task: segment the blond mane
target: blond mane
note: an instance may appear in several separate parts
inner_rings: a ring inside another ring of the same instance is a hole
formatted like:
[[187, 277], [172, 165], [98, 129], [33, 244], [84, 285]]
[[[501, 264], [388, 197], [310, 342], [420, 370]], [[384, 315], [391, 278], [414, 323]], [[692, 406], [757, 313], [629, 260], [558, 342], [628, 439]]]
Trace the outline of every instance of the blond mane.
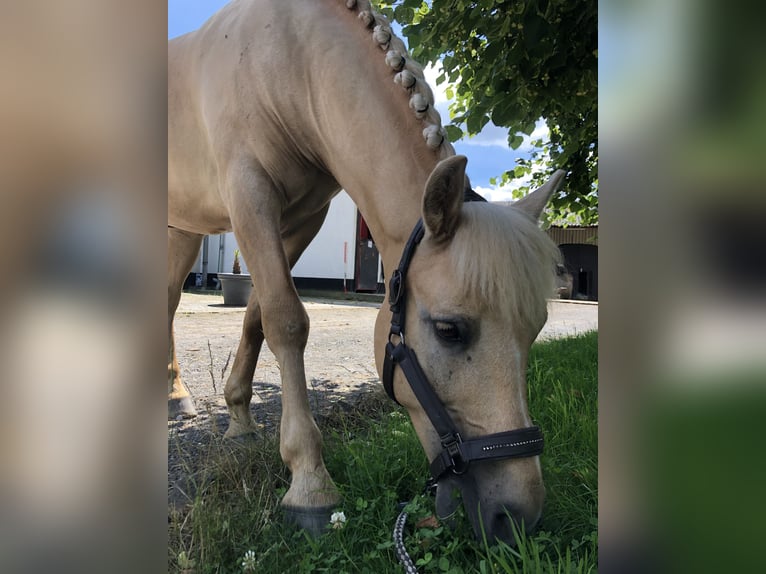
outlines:
[[562, 258], [557, 247], [529, 216], [517, 209], [478, 202], [465, 203], [461, 213], [461, 222], [450, 247], [456, 274], [455, 280], [464, 290], [463, 296], [468, 299], [485, 301], [489, 308], [515, 324], [522, 324], [530, 328], [539, 328], [545, 322], [547, 310], [546, 299], [552, 295], [554, 287], [555, 266]]
[[369, 0], [343, 0], [349, 10], [357, 11], [360, 22], [370, 31], [372, 40], [385, 55], [385, 60], [392, 72], [393, 81], [400, 86], [409, 97], [409, 105], [416, 118], [422, 120], [424, 124], [422, 135], [429, 148], [437, 151], [442, 145], [451, 146], [446, 139], [446, 132], [441, 124], [441, 118], [434, 106], [434, 96], [425, 79], [422, 66], [410, 58], [403, 41], [393, 34], [390, 24], [385, 17], [375, 12]]

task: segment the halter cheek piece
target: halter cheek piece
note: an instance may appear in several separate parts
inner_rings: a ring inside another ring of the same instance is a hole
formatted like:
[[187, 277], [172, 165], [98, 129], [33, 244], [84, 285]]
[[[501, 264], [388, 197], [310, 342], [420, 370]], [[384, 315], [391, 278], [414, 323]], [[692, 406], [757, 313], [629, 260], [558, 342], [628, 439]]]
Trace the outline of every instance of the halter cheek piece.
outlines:
[[[383, 384], [388, 396], [398, 404], [394, 391], [393, 381], [396, 364], [401, 368], [413, 392], [438, 434], [443, 449], [430, 464], [432, 479], [435, 483], [448, 471], [458, 474], [464, 474], [472, 461], [530, 457], [542, 454], [544, 443], [542, 431], [536, 426], [492, 434], [468, 440], [463, 440], [455, 424], [424, 373], [413, 350], [406, 345], [404, 331], [406, 303], [406, 274], [415, 250], [424, 235], [424, 224], [419, 219], [406, 244], [398, 267], [392, 274], [389, 284], [389, 301], [392, 315], [389, 339], [386, 345], [383, 369]], [[485, 201], [477, 194], [471, 190], [466, 192], [465, 201]], [[399, 339], [394, 345], [393, 338]]]

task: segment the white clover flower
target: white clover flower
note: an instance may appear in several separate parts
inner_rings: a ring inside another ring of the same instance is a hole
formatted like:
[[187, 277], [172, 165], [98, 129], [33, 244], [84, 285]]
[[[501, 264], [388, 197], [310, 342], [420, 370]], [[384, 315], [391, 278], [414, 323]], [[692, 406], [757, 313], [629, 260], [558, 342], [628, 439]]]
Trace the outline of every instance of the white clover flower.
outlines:
[[330, 522], [334, 529], [339, 529], [344, 527], [346, 521], [346, 517], [344, 512], [335, 512], [331, 515]]
[[186, 570], [193, 569], [195, 564], [195, 560], [190, 558], [185, 551], [181, 551], [177, 558], [178, 565], [182, 570]]
[[249, 549], [245, 554], [242, 561], [241, 565], [244, 572], [248, 572], [255, 571], [257, 564], [255, 551]]

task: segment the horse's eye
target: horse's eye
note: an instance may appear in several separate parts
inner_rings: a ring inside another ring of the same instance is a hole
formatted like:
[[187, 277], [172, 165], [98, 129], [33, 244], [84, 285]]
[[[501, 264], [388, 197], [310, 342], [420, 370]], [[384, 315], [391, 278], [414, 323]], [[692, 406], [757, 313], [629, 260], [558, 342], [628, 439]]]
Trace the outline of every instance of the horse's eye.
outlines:
[[438, 337], [447, 342], [453, 343], [462, 342], [463, 338], [459, 329], [455, 323], [444, 321], [434, 321], [434, 330]]

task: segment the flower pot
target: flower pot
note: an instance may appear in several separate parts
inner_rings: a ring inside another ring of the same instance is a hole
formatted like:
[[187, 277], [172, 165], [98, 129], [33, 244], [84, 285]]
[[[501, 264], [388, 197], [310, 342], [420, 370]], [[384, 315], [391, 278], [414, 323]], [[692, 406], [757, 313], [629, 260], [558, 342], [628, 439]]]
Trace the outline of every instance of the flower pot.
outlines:
[[218, 273], [218, 277], [221, 283], [224, 301], [224, 305], [235, 306], [246, 306], [253, 286], [251, 276], [247, 274]]

